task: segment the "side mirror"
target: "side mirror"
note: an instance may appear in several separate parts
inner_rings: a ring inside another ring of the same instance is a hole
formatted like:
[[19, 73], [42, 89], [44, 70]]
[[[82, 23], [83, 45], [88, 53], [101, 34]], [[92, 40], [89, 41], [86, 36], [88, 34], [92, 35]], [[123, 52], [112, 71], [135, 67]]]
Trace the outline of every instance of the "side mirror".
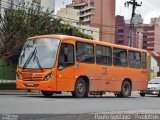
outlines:
[[58, 66], [58, 70], [60, 70], [64, 69], [64, 67], [60, 65]]

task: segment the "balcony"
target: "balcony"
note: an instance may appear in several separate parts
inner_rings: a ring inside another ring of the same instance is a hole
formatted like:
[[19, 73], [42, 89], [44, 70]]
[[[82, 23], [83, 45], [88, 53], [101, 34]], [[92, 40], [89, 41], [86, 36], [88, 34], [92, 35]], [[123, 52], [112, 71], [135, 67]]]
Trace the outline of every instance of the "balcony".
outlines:
[[95, 14], [91, 12], [86, 12], [88, 13], [85, 13], [79, 16], [81, 17], [85, 17], [90, 16]]
[[87, 4], [85, 3], [80, 3], [76, 4], [72, 4], [66, 6], [68, 7], [76, 7], [85, 6]]
[[90, 19], [90, 18], [86, 18], [86, 19], [80, 21], [83, 23], [92, 21]]
[[80, 10], [80, 12], [83, 12], [88, 10], [96, 8], [93, 6], [88, 6], [90, 7], [86, 7]]

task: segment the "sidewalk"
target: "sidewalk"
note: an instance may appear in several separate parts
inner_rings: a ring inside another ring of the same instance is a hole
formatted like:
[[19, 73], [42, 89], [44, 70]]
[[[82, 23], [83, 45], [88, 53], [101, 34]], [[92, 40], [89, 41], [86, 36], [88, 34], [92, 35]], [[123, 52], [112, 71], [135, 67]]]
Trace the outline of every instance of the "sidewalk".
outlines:
[[37, 95], [41, 94], [40, 91], [32, 90], [34, 91], [20, 90], [0, 90], [0, 95]]

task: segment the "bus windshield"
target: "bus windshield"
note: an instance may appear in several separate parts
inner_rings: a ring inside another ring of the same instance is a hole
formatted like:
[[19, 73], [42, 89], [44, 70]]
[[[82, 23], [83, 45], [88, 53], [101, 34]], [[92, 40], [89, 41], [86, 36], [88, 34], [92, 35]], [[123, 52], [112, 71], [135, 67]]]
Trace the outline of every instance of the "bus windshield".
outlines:
[[18, 67], [25, 68], [39, 68], [41, 69], [46, 68], [52, 68], [55, 64], [56, 58], [58, 47], [60, 41], [59, 39], [51, 38], [34, 38], [26, 41], [26, 43], [25, 43], [19, 58]]

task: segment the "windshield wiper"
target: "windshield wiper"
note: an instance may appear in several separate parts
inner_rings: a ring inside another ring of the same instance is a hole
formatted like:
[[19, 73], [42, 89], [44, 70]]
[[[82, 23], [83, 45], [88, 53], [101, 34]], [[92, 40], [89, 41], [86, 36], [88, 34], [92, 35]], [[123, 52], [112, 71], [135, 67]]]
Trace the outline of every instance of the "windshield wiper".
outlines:
[[30, 55], [23, 66], [23, 69], [26, 68], [32, 58], [34, 57], [33, 61], [36, 59], [37, 64], [40, 69], [42, 70], [42, 67], [36, 54], [37, 54], [37, 52], [36, 47], [34, 50]]
[[36, 59], [37, 64], [40, 69], [43, 70], [38, 58], [37, 54], [36, 56], [37, 51], [34, 55], [34, 57], [33, 61]]
[[33, 52], [31, 52], [31, 53], [27, 59], [23, 66], [23, 69], [26, 68], [30, 61], [34, 55], [35, 53], [36, 55], [37, 49], [36, 51], [36, 46]]

